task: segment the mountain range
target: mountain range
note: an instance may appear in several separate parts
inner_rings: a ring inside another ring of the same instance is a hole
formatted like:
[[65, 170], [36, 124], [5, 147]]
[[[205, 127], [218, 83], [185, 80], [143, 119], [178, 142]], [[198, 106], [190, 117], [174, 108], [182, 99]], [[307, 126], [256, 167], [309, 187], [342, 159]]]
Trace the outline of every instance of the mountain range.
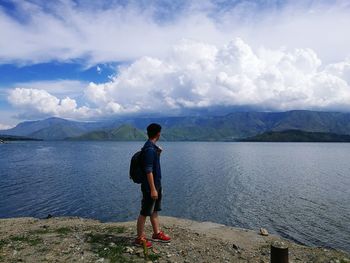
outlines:
[[270, 131], [240, 140], [244, 142], [350, 142], [350, 135], [346, 135], [330, 133], [318, 132], [307, 132], [300, 130], [286, 130], [284, 131]]
[[54, 117], [43, 120], [22, 122], [12, 129], [6, 130], [1, 130], [0, 134], [5, 135], [23, 136], [37, 139], [50, 140], [127, 140], [144, 140], [146, 137], [145, 131], [148, 124], [152, 122], [156, 122], [161, 124], [163, 128], [162, 133], [162, 140], [173, 141], [233, 141], [255, 136], [270, 131], [300, 130], [307, 132], [317, 132], [350, 135], [350, 113], [330, 112], [295, 110], [296, 111], [278, 112], [235, 112], [222, 116], [191, 116], [169, 117], [120, 118], [108, 121], [90, 122], [80, 122], [62, 119]]

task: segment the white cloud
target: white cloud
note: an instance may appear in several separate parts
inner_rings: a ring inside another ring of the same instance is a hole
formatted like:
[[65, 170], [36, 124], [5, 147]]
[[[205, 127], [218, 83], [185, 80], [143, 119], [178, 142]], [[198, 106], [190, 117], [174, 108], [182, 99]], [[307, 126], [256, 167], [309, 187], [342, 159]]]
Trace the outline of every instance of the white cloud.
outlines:
[[80, 97], [86, 87], [87, 83], [81, 81], [75, 80], [50, 80], [48, 81], [35, 81], [20, 83], [16, 83], [11, 85], [8, 89], [20, 88], [25, 89], [31, 89], [44, 90], [51, 94], [60, 97], [64, 96], [75, 97]]
[[23, 113], [22, 112], [22, 116], [33, 116], [38, 115], [57, 116], [67, 118], [72, 118], [81, 119], [91, 117], [95, 115], [99, 111], [90, 109], [86, 106], [78, 107], [76, 101], [68, 97], [62, 98], [64, 99], [59, 99], [46, 91], [45, 90], [33, 89], [16, 88], [9, 91], [8, 101], [14, 106], [27, 111]]
[[0, 131], [3, 130], [5, 130], [13, 128], [15, 126], [5, 124], [1, 124], [0, 122]]
[[271, 110], [313, 109], [334, 110], [350, 110], [350, 61], [346, 60], [338, 63], [323, 65], [316, 52], [309, 48], [289, 49], [282, 48], [273, 50], [264, 48], [255, 49], [239, 38], [222, 46], [218, 46], [190, 40], [183, 40], [177, 45], [163, 58], [143, 57], [129, 65], [120, 67], [116, 76], [106, 83], [100, 84], [90, 83], [81, 95], [85, 98], [84, 106], [79, 107], [74, 99], [68, 97], [60, 99], [44, 90], [19, 88], [10, 91], [9, 100], [12, 105], [36, 112], [64, 117], [77, 118], [91, 118], [138, 113], [155, 113], [170, 114], [190, 109], [196, 109], [221, 106], [246, 106]]
[[140, 8], [135, 3], [124, 6], [110, 4], [109, 8], [84, 8], [71, 1], [58, 1], [49, 5], [45, 8], [32, 2], [22, 1], [15, 1], [19, 15], [24, 18], [20, 22], [0, 9], [0, 63], [14, 62], [21, 63], [34, 63], [53, 60], [66, 61], [77, 59], [86, 58], [91, 65], [108, 61], [132, 61], [143, 56], [161, 57], [169, 52], [170, 48], [181, 39], [188, 38], [215, 45], [221, 45], [236, 37], [242, 37], [256, 47], [263, 46], [275, 49], [283, 45], [289, 48], [302, 47], [309, 47], [316, 51], [323, 61], [338, 61], [350, 55], [350, 34], [348, 34], [348, 25], [350, 24], [349, 5], [346, 1], [336, 1], [331, 4], [321, 1], [290, 1], [280, 9], [273, 8], [261, 9], [257, 3], [243, 1], [239, 4], [219, 10], [213, 1], [186, 1], [187, 7], [172, 19], [161, 22], [154, 18], [158, 8], [151, 4], [149, 8], [145, 7]]
[[240, 39], [236, 40], [222, 47], [187, 40], [176, 46], [170, 54], [163, 59], [144, 57], [125, 68], [121, 68], [119, 74], [110, 82], [98, 85], [91, 83], [86, 91], [87, 98], [100, 108], [109, 103], [117, 103], [114, 113], [137, 112], [169, 112], [186, 108], [196, 108], [216, 106], [253, 106], [275, 110], [306, 109], [318, 108], [329, 109], [350, 109], [350, 65], [347, 61], [322, 67], [321, 61], [313, 50], [309, 49], [277, 50], [259, 49], [254, 52], [251, 47]]

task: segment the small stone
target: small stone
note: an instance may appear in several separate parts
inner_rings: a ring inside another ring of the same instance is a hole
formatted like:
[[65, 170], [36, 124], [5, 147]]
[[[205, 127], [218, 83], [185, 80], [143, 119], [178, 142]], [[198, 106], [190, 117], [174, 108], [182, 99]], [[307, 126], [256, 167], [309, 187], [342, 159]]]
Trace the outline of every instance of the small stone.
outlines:
[[112, 241], [109, 245], [109, 246], [114, 247], [117, 245], [113, 242]]
[[152, 250], [155, 254], [159, 254], [160, 252], [160, 251], [153, 247]]
[[239, 249], [238, 245], [234, 244], [232, 246], [233, 249], [238, 250]]
[[145, 254], [144, 253], [143, 249], [139, 249], [135, 252], [136, 254], [137, 255], [141, 257]]
[[47, 219], [49, 219], [53, 217], [51, 214], [48, 214], [46, 218]]
[[13, 251], [13, 256], [16, 256], [18, 253], [18, 251], [16, 250]]
[[260, 234], [263, 236], [268, 236], [269, 235], [268, 231], [264, 228], [260, 228]]
[[132, 254], [134, 253], [134, 250], [130, 247], [125, 247], [124, 251], [127, 253]]
[[104, 258], [101, 258], [96, 261], [97, 262], [104, 262]]
[[169, 258], [173, 256], [171, 254], [167, 254], [166, 257]]

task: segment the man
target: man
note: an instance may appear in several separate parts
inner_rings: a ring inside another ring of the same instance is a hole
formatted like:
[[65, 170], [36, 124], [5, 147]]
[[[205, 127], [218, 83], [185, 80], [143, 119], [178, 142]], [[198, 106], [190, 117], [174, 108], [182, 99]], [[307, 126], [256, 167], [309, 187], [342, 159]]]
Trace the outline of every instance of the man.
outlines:
[[137, 221], [137, 234], [138, 236], [135, 241], [135, 245], [143, 246], [144, 242], [148, 248], [152, 247], [152, 242], [147, 241], [144, 230], [145, 222], [147, 217], [149, 215], [153, 230], [152, 240], [160, 242], [170, 242], [171, 238], [162, 231], [160, 230], [159, 225], [158, 211], [161, 211], [162, 188], [161, 183], [160, 152], [163, 150], [155, 144], [160, 139], [161, 128], [160, 124], [152, 123], [147, 128], [148, 139], [142, 150], [143, 167], [145, 172], [145, 176], [141, 186], [142, 195], [143, 195], [140, 214]]

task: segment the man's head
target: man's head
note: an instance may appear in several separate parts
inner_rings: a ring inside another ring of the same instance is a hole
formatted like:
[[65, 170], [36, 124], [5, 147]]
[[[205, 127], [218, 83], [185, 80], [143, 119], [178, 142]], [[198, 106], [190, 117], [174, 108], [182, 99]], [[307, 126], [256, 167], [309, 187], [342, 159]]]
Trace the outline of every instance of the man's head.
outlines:
[[155, 123], [151, 123], [147, 128], [147, 134], [149, 138], [150, 139], [154, 139], [158, 140], [160, 136], [161, 128], [161, 126], [159, 124]]

